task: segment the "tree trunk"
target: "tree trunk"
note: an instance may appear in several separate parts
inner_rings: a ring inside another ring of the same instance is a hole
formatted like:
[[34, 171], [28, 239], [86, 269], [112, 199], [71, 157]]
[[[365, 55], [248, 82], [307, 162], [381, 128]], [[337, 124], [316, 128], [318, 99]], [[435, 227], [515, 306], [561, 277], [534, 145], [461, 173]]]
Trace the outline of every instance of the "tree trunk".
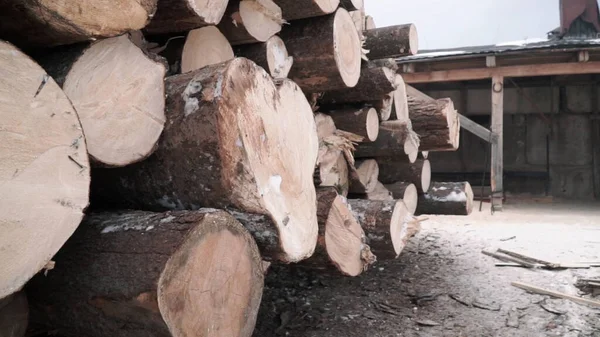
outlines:
[[251, 235], [230, 215], [223, 211], [206, 209], [197, 211], [157, 213], [130, 211], [115, 213], [100, 213], [89, 215], [79, 229], [56, 256], [56, 267], [46, 276], [40, 275], [31, 281], [27, 290], [31, 304], [31, 321], [33, 327], [44, 328], [65, 336], [117, 337], [186, 336], [201, 334], [205, 336], [251, 336], [254, 328], [263, 290], [263, 276], [261, 256]]
[[233, 46], [237, 45], [261, 42], [265, 42], [274, 35], [281, 31], [283, 22], [281, 9], [277, 6], [273, 0], [231, 0], [228, 7], [224, 18], [219, 25], [220, 29]]
[[36, 63], [9, 43], [0, 41], [0, 199], [0, 299], [17, 291], [35, 274], [43, 268], [78, 226], [88, 205], [90, 174], [86, 143], [77, 114], [70, 101], [53, 79]]
[[364, 141], [374, 141], [377, 139], [379, 131], [379, 119], [376, 110], [373, 108], [366, 107], [361, 109], [346, 109], [329, 112], [329, 114], [333, 119], [337, 128], [357, 135], [364, 138]]
[[362, 67], [365, 68], [365, 67], [370, 68], [376, 68], [385, 67], [391, 69], [396, 74], [399, 68], [399, 67], [395, 59], [393, 58], [385, 58], [383, 59], [379, 59], [371, 60], [362, 63]]
[[106, 0], [100, 4], [94, 1], [83, 1], [75, 3], [68, 1], [44, 0], [24, 0], [16, 2], [11, 0], [0, 0], [0, 39], [10, 40], [22, 48], [35, 48], [50, 47], [69, 44], [120, 35], [130, 31], [143, 29], [156, 10], [156, 0]]
[[362, 0], [341, 0], [339, 5], [349, 11], [360, 10], [364, 9], [364, 1]]
[[24, 292], [18, 292], [1, 299], [0, 300], [0, 337], [24, 337], [26, 334], [29, 317], [29, 311], [27, 297]]
[[358, 82], [360, 75], [361, 51], [361, 43], [357, 33], [354, 29], [352, 19], [346, 10], [338, 9], [334, 14], [310, 19], [300, 20], [285, 26], [281, 33], [281, 37], [284, 41], [289, 53], [294, 57], [294, 65], [291, 70], [289, 77], [295, 81], [306, 93], [311, 93], [336, 90], [355, 86]]
[[303, 1], [293, 0], [274, 0], [277, 5], [282, 9], [284, 19], [288, 21], [303, 19], [314, 17], [323, 16], [335, 12], [338, 7], [340, 0], [307, 0]]
[[396, 75], [391, 69], [384, 67], [379, 68], [362, 68], [360, 78], [355, 87], [326, 92], [321, 99], [321, 102], [325, 104], [334, 104], [358, 102], [381, 100], [386, 96], [395, 91], [397, 87], [396, 79]]
[[450, 182], [440, 183], [434, 182], [429, 191], [425, 194], [420, 196], [416, 213], [421, 214], [457, 215], [469, 215], [472, 211], [474, 195], [471, 186], [468, 182]]
[[455, 118], [456, 114], [452, 100], [448, 98], [428, 101], [421, 100], [412, 95], [408, 95], [407, 100], [409, 111], [409, 115], [414, 129], [418, 134], [432, 132], [432, 130], [447, 129], [450, 127]]
[[373, 17], [369, 15], [368, 14], [365, 18], [365, 30], [369, 30], [376, 29], [376, 24]]
[[273, 36], [266, 41], [267, 42], [238, 46], [235, 50], [235, 54], [241, 57], [245, 57], [253, 61], [268, 71], [273, 78], [287, 78], [293, 64], [293, 57], [289, 56], [285, 45], [282, 39], [277, 36]]
[[365, 22], [365, 13], [364, 8], [361, 8], [361, 9], [350, 11], [350, 16], [351, 14], [354, 24], [355, 28], [359, 34], [361, 40], [364, 40]]
[[202, 68], [206, 66], [221, 63], [233, 59], [234, 55], [231, 45], [223, 34], [214, 26], [209, 26], [197, 29], [189, 32], [186, 38], [181, 57], [181, 73], [193, 71]]
[[163, 130], [165, 121], [164, 78], [167, 69], [162, 58], [145, 52], [134, 43], [131, 36], [125, 35], [102, 40], [85, 47], [78, 46], [63, 48], [52, 53], [44, 53], [38, 59], [47, 72], [59, 83], [77, 111], [85, 134], [89, 155], [98, 166], [121, 167], [143, 160], [152, 154]]
[[448, 127], [444, 129], [430, 130], [427, 132], [422, 132], [419, 134], [420, 142], [420, 149], [423, 151], [455, 151], [459, 148], [460, 142], [460, 122], [459, 115], [455, 113], [453, 117], [453, 120]]
[[385, 185], [386, 188], [391, 192], [394, 199], [401, 199], [404, 203], [408, 210], [411, 214], [415, 214], [417, 208], [419, 195], [416, 187], [413, 183], [405, 182], [396, 182], [396, 183]]
[[167, 78], [167, 122], [157, 150], [148, 160], [125, 168], [95, 171], [93, 188], [96, 205], [137, 208], [152, 210], [177, 209], [195, 209], [199, 207], [236, 207], [246, 212], [270, 215], [275, 225], [274, 231], [285, 229], [281, 235], [282, 248], [290, 254], [284, 258], [291, 263], [311, 256], [317, 238], [316, 207], [314, 187], [312, 176], [318, 153], [318, 140], [311, 108], [299, 88], [291, 81], [281, 82], [279, 91], [264, 70], [247, 59], [237, 58], [228, 62], [206, 67], [196, 71]]
[[350, 206], [354, 215], [359, 221], [368, 238], [368, 242], [372, 251], [379, 260], [394, 259], [398, 257], [408, 242], [408, 240], [420, 230], [420, 226], [419, 222], [414, 220], [401, 200], [387, 201], [359, 200], [347, 200]]
[[378, 182], [379, 168], [376, 160], [371, 159], [362, 161], [356, 162], [354, 166], [350, 167], [349, 177], [350, 183], [350, 187], [349, 192], [355, 194], [364, 194], [372, 192], [375, 188]]
[[217, 25], [222, 19], [228, 4], [228, 0], [214, 0], [208, 1], [186, 0], [159, 0], [156, 13], [149, 24], [144, 30], [149, 34], [162, 34], [184, 32], [197, 28], [210, 25]]
[[379, 158], [380, 172], [379, 178], [382, 183], [387, 184], [392, 184], [398, 182], [407, 182], [415, 184], [419, 193], [425, 193], [429, 190], [431, 179], [431, 172], [430, 161], [423, 159], [417, 159], [413, 164], [405, 161], [401, 161], [391, 158]]
[[369, 59], [374, 59], [393, 58], [397, 57], [417, 54], [418, 50], [418, 37], [416, 27], [412, 24], [391, 26], [368, 30], [364, 32], [366, 39], [365, 49], [369, 50], [368, 55]]
[[314, 182], [316, 186], [325, 187], [334, 187], [340, 195], [345, 196], [348, 194], [349, 188], [349, 175], [348, 164], [343, 153], [343, 149], [335, 142], [329, 141], [333, 138], [338, 136], [330, 136], [323, 141], [320, 148], [315, 175], [318, 179], [318, 182]]
[[396, 120], [391, 121], [386, 121], [381, 123], [377, 140], [371, 143], [362, 143], [358, 146], [354, 155], [358, 158], [375, 157], [384, 157], [400, 155], [408, 155], [413, 163], [416, 159], [418, 152], [418, 143], [415, 144], [416, 135], [412, 130], [409, 123]]

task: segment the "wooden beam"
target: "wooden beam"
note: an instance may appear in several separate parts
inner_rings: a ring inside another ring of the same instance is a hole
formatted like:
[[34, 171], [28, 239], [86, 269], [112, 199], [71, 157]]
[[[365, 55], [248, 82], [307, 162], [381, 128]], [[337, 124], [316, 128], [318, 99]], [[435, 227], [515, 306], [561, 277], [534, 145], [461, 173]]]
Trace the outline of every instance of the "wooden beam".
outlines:
[[488, 68], [491, 67], [496, 67], [496, 56], [492, 55], [488, 56], [486, 56], [486, 65]]
[[526, 65], [485, 68], [463, 69], [425, 72], [419, 72], [402, 74], [403, 78], [406, 83], [421, 83], [440, 82], [463, 81], [491, 78], [495, 76], [506, 77], [529, 77], [559, 75], [566, 75], [585, 74], [600, 73], [600, 61], [595, 61], [591, 62], [563, 63]]
[[503, 102], [503, 92], [504, 78], [501, 76], [494, 76], [492, 79], [492, 88], [491, 92], [492, 98], [491, 131], [496, 136], [496, 141], [492, 143], [491, 160], [491, 175], [492, 201], [492, 209], [495, 211], [502, 210], [503, 186]]

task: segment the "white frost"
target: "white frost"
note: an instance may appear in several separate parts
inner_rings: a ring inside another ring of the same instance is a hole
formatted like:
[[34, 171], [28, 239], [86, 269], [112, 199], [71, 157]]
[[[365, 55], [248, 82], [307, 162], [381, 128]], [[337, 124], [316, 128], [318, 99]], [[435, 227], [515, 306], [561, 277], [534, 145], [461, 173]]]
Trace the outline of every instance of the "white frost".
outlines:
[[527, 44], [543, 42], [545, 42], [549, 40], [545, 38], [528, 38], [524, 40], [511, 41], [507, 42], [502, 42], [495, 45], [497, 46], [523, 46]]
[[173, 216], [169, 216], [165, 218], [161, 220], [160, 219], [160, 223], [166, 223], [170, 222], [176, 218]]
[[422, 57], [429, 57], [448, 56], [464, 54], [466, 52], [464, 51], [440, 51], [438, 52], [430, 52], [426, 53], [418, 54], [415, 56]]
[[196, 94], [202, 90], [202, 86], [200, 82], [195, 81], [191, 81], [186, 88], [182, 94], [182, 98], [185, 103], [184, 114], [186, 117], [195, 112], [199, 109], [199, 100], [195, 97], [190, 97], [195, 94]]

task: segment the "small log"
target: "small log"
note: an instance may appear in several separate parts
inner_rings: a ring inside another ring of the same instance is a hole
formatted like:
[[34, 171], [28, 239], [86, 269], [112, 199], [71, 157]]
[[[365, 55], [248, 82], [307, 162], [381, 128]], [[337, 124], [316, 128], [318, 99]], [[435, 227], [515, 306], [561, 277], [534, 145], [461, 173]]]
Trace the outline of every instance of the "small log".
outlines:
[[396, 182], [396, 183], [385, 185], [386, 188], [391, 192], [394, 199], [399, 199], [403, 200], [408, 210], [411, 214], [415, 214], [417, 208], [419, 195], [416, 187], [413, 183], [405, 182]]
[[167, 125], [154, 155], [145, 161], [125, 168], [96, 170], [94, 177], [93, 196], [97, 205], [155, 210], [176, 209], [195, 209], [199, 207], [235, 207], [247, 212], [271, 216], [275, 226], [272, 231], [281, 231], [282, 253], [286, 262], [299, 261], [311, 255], [317, 238], [316, 205], [312, 175], [318, 155], [318, 142], [312, 110], [301, 90], [290, 80], [281, 81], [278, 89], [264, 70], [245, 58], [236, 58], [230, 61], [206, 67], [196, 71], [167, 78]]
[[369, 59], [375, 59], [392, 58], [417, 54], [418, 50], [418, 37], [416, 27], [412, 24], [391, 26], [367, 30], [364, 33], [366, 40], [365, 48], [369, 51], [368, 55]]
[[365, 18], [365, 30], [369, 30], [376, 29], [376, 24], [373, 17], [369, 15], [368, 14]]
[[381, 100], [370, 101], [366, 103], [371, 105], [377, 110], [379, 117], [380, 121], [386, 121], [390, 119], [392, 115], [394, 108], [394, 93], [389, 93], [391, 94], [385, 95]]
[[274, 35], [281, 31], [283, 21], [281, 8], [272, 0], [230, 0], [224, 19], [219, 24], [219, 28], [227, 38], [232, 45], [237, 45], [261, 42], [265, 42]]
[[377, 185], [378, 181], [379, 170], [377, 161], [370, 159], [368, 160], [360, 161], [356, 162], [354, 166], [350, 168], [349, 176], [350, 184], [350, 193], [359, 194], [364, 194], [369, 193], [373, 191]]
[[129, 165], [143, 160], [152, 154], [163, 130], [165, 121], [164, 78], [167, 69], [162, 58], [146, 52], [137, 46], [132, 35], [124, 35], [102, 40], [87, 46], [74, 46], [60, 49], [52, 53], [44, 53], [38, 59], [47, 72], [59, 83], [77, 111], [85, 134], [89, 155], [97, 166], [119, 167]]
[[[396, 74], [395, 80], [396, 90], [393, 92], [394, 102], [392, 115], [392, 119], [403, 121], [407, 121], [411, 118], [409, 115], [409, 108], [407, 99], [406, 88], [404, 81], [401, 75]], [[412, 128], [416, 131], [413, 124]]]
[[418, 154], [418, 143], [415, 144], [415, 138], [417, 138], [410, 126], [410, 122], [406, 122], [397, 120], [380, 122], [379, 136], [375, 142], [359, 144], [354, 155], [358, 158], [379, 157], [383, 157], [399, 155], [408, 155], [413, 163]]
[[362, 0], [341, 0], [340, 3], [340, 7], [344, 8], [349, 11], [360, 10], [364, 9], [364, 1]]
[[459, 114], [455, 114], [452, 123], [445, 129], [432, 130], [428, 132], [419, 134], [420, 144], [420, 149], [424, 151], [455, 151], [459, 148], [460, 142], [460, 121]]
[[415, 235], [420, 229], [420, 223], [414, 220], [401, 200], [387, 201], [359, 200], [352, 199], [348, 201], [354, 215], [359, 221], [368, 239], [368, 243], [372, 251], [379, 260], [394, 259], [399, 256], [411, 237]]
[[345, 158], [343, 146], [346, 142], [340, 139], [334, 139], [336, 138], [341, 138], [333, 135], [326, 138], [321, 142], [315, 175], [319, 180], [314, 182], [316, 186], [325, 187], [334, 187], [340, 195], [345, 196], [348, 194], [349, 186], [349, 173], [348, 164]]
[[[316, 18], [297, 21], [290, 25], [286, 25], [281, 33], [281, 37], [284, 41], [289, 53], [294, 59], [294, 64], [289, 75], [305, 92], [311, 93], [341, 89], [355, 86], [360, 78], [361, 44], [357, 33], [353, 28], [353, 22], [347, 11], [339, 8], [336, 13]], [[296, 0], [291, 0], [296, 4]]]
[[315, 17], [327, 15], [335, 12], [341, 0], [308, 0], [304, 1], [292, 0], [274, 0], [277, 5], [282, 9], [284, 19], [288, 21]]
[[197, 70], [206, 66], [221, 63], [233, 59], [234, 55], [233, 50], [230, 44], [223, 34], [214, 26], [209, 26], [197, 29], [189, 32], [186, 38], [181, 57], [181, 73]]
[[417, 159], [413, 164], [405, 161], [399, 161], [394, 158], [379, 158], [380, 172], [379, 180], [385, 184], [390, 184], [398, 182], [407, 182], [415, 184], [416, 187], [419, 193], [427, 193], [430, 187], [431, 179], [431, 172], [430, 161], [422, 159]]
[[325, 138], [334, 135], [336, 130], [336, 126], [332, 117], [328, 115], [321, 113], [316, 113], [314, 116], [319, 142]]
[[24, 292], [21, 291], [8, 296], [0, 300], [0, 336], [5, 337], [24, 337], [27, 331], [29, 316], [29, 311], [27, 297]]
[[266, 41], [267, 42], [238, 46], [235, 50], [235, 54], [241, 57], [245, 57], [253, 61], [268, 71], [273, 78], [287, 78], [293, 64], [293, 57], [289, 56], [285, 45], [282, 39], [277, 36], [273, 36]]
[[57, 84], [40, 66], [11, 44], [0, 41], [0, 146], [0, 274], [0, 299], [21, 289], [26, 282], [45, 266], [78, 226], [88, 205], [89, 197], [90, 174], [86, 143], [77, 114], [70, 101]]
[[362, 68], [360, 78], [356, 86], [333, 91], [329, 91], [324, 93], [320, 100], [321, 104], [334, 104], [358, 102], [371, 101], [383, 99], [387, 95], [396, 90], [397, 86], [396, 77], [401, 75], [397, 75], [390, 69], [385, 67], [375, 68], [370, 68]]
[[381, 182], [377, 182], [377, 183], [374, 189], [370, 192], [366, 194], [366, 199], [371, 200], [390, 201], [395, 199], [392, 194]]
[[328, 113], [333, 119], [337, 128], [357, 135], [363, 137], [367, 141], [374, 141], [377, 139], [379, 131], [379, 120], [377, 112], [374, 108], [367, 107], [360, 109], [348, 109], [332, 111]]
[[28, 284], [27, 291], [31, 304], [31, 317], [32, 327], [54, 332], [64, 336], [89, 336], [93, 337], [192, 336], [204, 331], [216, 336], [252, 336], [263, 290], [263, 273], [261, 256], [253, 238], [235, 218], [225, 212], [211, 209], [204, 210], [158, 213], [131, 211], [119, 213], [98, 213], [87, 216], [83, 224], [56, 256], [56, 267], [47, 276], [39, 275]]
[[406, 95], [406, 91], [404, 96], [407, 96], [407, 102], [409, 114], [413, 126], [413, 130], [419, 134], [424, 134], [430, 132], [436, 132], [434, 130], [439, 130], [448, 129], [456, 117], [457, 112], [454, 108], [453, 101], [449, 98], [425, 101], [411, 95]]
[[472, 213], [474, 195], [471, 186], [468, 182], [459, 182], [455, 183], [449, 182], [443, 183], [433, 182], [429, 191], [426, 194], [419, 196], [418, 206], [415, 214], [428, 214], [451, 215], [468, 215]]
[[107, 0], [99, 4], [94, 1], [82, 1], [78, 2], [49, 0], [24, 0], [16, 2], [11, 0], [0, 0], [0, 38], [11, 41], [22, 48], [35, 48], [65, 45], [102, 38], [117, 36], [135, 30], [143, 29], [156, 10], [156, 0]]
[[201, 27], [211, 25], [217, 25], [222, 19], [228, 4], [228, 0], [213, 0], [209, 1], [187, 0], [158, 0], [158, 8], [150, 23], [144, 30], [149, 34], [162, 34], [184, 32]]

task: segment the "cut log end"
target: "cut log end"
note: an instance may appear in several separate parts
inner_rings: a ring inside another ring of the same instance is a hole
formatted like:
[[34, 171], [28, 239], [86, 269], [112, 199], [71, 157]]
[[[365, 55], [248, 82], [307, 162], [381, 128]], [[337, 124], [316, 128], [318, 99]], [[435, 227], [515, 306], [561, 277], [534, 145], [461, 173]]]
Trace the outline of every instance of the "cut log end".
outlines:
[[259, 42], [265, 42], [274, 35], [281, 31], [283, 21], [281, 9], [271, 0], [242, 0], [231, 2], [227, 10], [225, 17], [219, 26], [232, 45], [238, 45]]
[[159, 0], [156, 13], [149, 24], [144, 30], [150, 34], [164, 34], [189, 31], [203, 26], [216, 25], [221, 21], [228, 5], [228, 0]]
[[183, 73], [199, 69], [209, 65], [220, 63], [233, 59], [234, 55], [232, 48], [225, 36], [214, 26], [208, 26], [202, 28], [196, 29], [189, 32], [183, 48], [181, 63], [181, 71]]
[[361, 137], [366, 141], [374, 141], [377, 139], [379, 132], [379, 118], [377, 112], [374, 108], [367, 107], [360, 109], [346, 109], [329, 112], [335, 123], [337, 129], [352, 133]]
[[289, 21], [292, 20], [304, 19], [314, 17], [322, 16], [333, 13], [338, 7], [340, 0], [309, 0], [305, 1], [289, 0], [274, 0], [282, 9], [284, 19]]
[[396, 74], [395, 81], [396, 89], [393, 93], [394, 101], [394, 114], [396, 119], [402, 121], [409, 121], [409, 109], [407, 101], [407, 96], [406, 87], [403, 79], [401, 75]]
[[379, 115], [380, 121], [386, 121], [390, 119], [394, 108], [394, 94], [386, 95], [383, 99], [369, 102], [377, 111]]
[[[362, 10], [364, 9], [364, 1], [362, 0], [341, 0], [339, 5], [349, 11]], [[329, 1], [332, 2], [334, 1]]]
[[418, 52], [418, 35], [416, 26], [414, 24], [410, 24], [409, 33], [409, 47], [410, 45], [409, 51], [409, 55], [416, 55]]
[[359, 194], [364, 194], [372, 192], [378, 184], [379, 167], [376, 160], [369, 159], [355, 163], [356, 170], [351, 168], [349, 176], [350, 180], [350, 193]]
[[29, 311], [27, 298], [24, 292], [21, 291], [4, 298], [0, 300], [0, 336], [5, 337], [22, 337], [26, 335], [29, 318]]
[[293, 57], [289, 56], [285, 44], [281, 38], [277, 36], [274, 36], [266, 42], [266, 55], [269, 73], [275, 78], [287, 78], [288, 75], [293, 65]]
[[352, 18], [347, 11], [343, 9], [339, 9], [335, 15], [333, 31], [334, 37], [335, 59], [342, 79], [347, 87], [353, 87], [358, 83], [360, 76], [361, 50], [360, 46], [361, 44], [358, 33], [352, 33], [355, 27]]
[[421, 187], [423, 192], [427, 192], [430, 188], [431, 180], [431, 165], [429, 160], [424, 160], [423, 163], [422, 167], [421, 180]]
[[418, 191], [415, 185], [411, 183], [403, 182], [397, 182], [397, 183], [385, 185], [386, 188], [391, 192], [394, 199], [402, 199], [408, 211], [413, 215], [416, 211], [418, 203]]
[[409, 211], [402, 200], [397, 200], [393, 208], [390, 224], [390, 231], [394, 250], [397, 258], [401, 253], [408, 242], [408, 241], [416, 232], [414, 228], [415, 224]]

